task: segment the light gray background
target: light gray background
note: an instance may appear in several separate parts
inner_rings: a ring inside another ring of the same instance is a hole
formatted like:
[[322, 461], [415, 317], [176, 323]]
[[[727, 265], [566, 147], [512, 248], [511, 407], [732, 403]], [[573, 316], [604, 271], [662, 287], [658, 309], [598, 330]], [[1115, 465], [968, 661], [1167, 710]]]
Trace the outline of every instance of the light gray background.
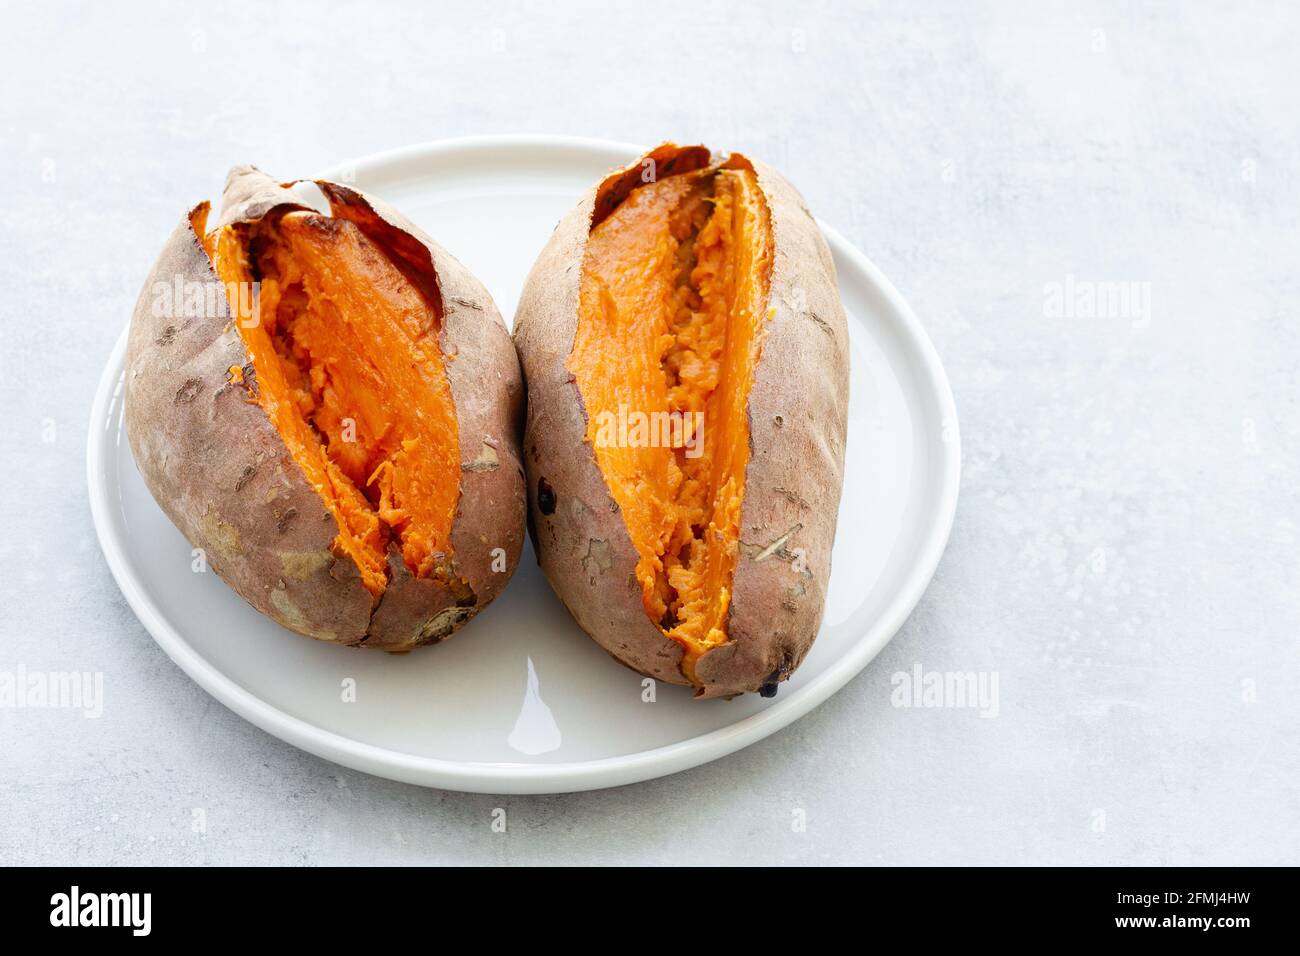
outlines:
[[[661, 16], [652, 5], [492, 3], [490, 11], [360, 2], [335, 9], [247, 3], [222, 16], [179, 5], [133, 16], [101, 4], [7, 4], [0, 44], [0, 386], [5, 467], [0, 476], [0, 669], [102, 670], [106, 701], [100, 720], [61, 710], [0, 710], [0, 863], [300, 863], [437, 862], [1300, 863], [1300, 604], [1297, 578], [1300, 157], [1300, 15], [1282, 5], [1077, 3], [814, 5], [692, 3]], [[155, 254], [183, 208], [218, 191], [225, 168], [246, 160], [293, 176], [374, 151], [446, 136], [522, 130], [651, 142], [670, 137], [748, 151], [784, 169], [818, 213], [852, 238], [908, 296], [946, 362], [961, 417], [965, 456], [962, 496], [949, 549], [917, 611], [877, 660], [824, 707], [774, 737], [712, 765], [633, 787], [564, 797], [510, 798], [427, 791], [344, 770], [280, 743], [223, 709], [171, 664], [128, 610], [94, 541], [83, 474], [86, 419], [96, 380]], [[891, 675], [919, 663], [927, 669], [996, 672], [1001, 712], [891, 707]], [[1052, 317], [1046, 288], [1067, 278], [1149, 283], [1151, 316]], [[508, 832], [491, 832], [493, 808], [507, 808]], [[192, 832], [193, 808], [205, 810], [207, 833]]]

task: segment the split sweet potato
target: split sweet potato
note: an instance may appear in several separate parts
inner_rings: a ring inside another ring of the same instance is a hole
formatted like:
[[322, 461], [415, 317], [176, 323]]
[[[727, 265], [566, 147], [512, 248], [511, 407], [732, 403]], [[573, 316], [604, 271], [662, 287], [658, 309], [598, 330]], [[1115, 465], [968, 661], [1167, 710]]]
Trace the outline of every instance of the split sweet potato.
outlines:
[[751, 690], [771, 695], [805, 658], [821, 623], [843, 473], [848, 391], [848, 336], [830, 252], [804, 202], [786, 180], [769, 167], [739, 155], [713, 156], [705, 147], [664, 144], [596, 185], [558, 227], [531, 272], [516, 315], [515, 334], [529, 393], [525, 446], [534, 540], [544, 572], [579, 624], [609, 653], [643, 674], [695, 687], [699, 696], [730, 696]]
[[[495, 598], [512, 575], [522, 544], [525, 500], [517, 434], [525, 400], [518, 362], [507, 331], [487, 291], [465, 268], [396, 211], [346, 185], [318, 181], [330, 212], [314, 210], [295, 193], [252, 167], [238, 167], [228, 177], [221, 216], [210, 225], [207, 203], [187, 215], [164, 248], [137, 307], [130, 330], [125, 403], [128, 434], [139, 470], [159, 504], [218, 574], [254, 607], [292, 630], [327, 641], [401, 651], [443, 639]], [[215, 288], [221, 292], [184, 301], [189, 291]]]

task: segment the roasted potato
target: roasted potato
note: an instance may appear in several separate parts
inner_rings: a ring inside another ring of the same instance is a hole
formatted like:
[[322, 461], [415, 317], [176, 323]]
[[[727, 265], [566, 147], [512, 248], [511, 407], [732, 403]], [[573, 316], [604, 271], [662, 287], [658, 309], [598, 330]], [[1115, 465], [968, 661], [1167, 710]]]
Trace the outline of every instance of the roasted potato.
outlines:
[[252, 606], [293, 631], [326, 641], [399, 651], [442, 640], [494, 599], [512, 575], [522, 545], [525, 501], [518, 441], [524, 395], [517, 358], [506, 328], [488, 292], [461, 264], [392, 208], [343, 184], [317, 182], [331, 210], [327, 215], [253, 167], [235, 167], [228, 176], [221, 215], [210, 228], [207, 202], [190, 212], [171, 235], [147, 281], [131, 322], [125, 385], [125, 419], [136, 464], [159, 505], [217, 573]]
[[736, 154], [714, 157], [706, 147], [664, 144], [596, 185], [560, 223], [530, 273], [518, 308], [514, 333], [528, 389], [525, 446], [532, 534], [542, 569], [580, 626], [616, 659], [655, 679], [694, 686], [698, 697], [726, 697], [755, 690], [769, 697], [803, 660], [820, 628], [844, 466], [849, 366], [846, 324], [829, 249], [797, 191], [775, 170]]

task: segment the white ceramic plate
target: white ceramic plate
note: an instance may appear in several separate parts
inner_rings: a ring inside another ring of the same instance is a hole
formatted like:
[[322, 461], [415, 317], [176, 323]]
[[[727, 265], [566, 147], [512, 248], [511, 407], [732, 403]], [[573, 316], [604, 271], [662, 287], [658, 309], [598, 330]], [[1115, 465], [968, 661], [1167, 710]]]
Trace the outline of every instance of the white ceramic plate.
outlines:
[[[506, 593], [448, 643], [397, 657], [312, 642], [277, 626], [250, 608], [214, 574], [191, 571], [190, 546], [156, 506], [137, 471], [124, 434], [121, 397], [126, 337], [122, 335], [105, 369], [93, 407], [88, 447], [88, 478], [94, 523], [110, 567], [129, 603], [163, 650], [206, 691], [255, 725], [311, 753], [369, 773], [427, 786], [493, 793], [561, 792], [627, 784], [699, 765], [753, 743], [794, 721], [837, 691], [878, 653], [914, 607], [932, 575], [949, 535], [958, 493], [960, 455], [954, 404], [943, 369], [919, 322], [887, 279], [839, 234], [823, 225], [835, 259], [850, 328], [852, 375], [846, 477], [823, 630], [803, 666], [772, 700], [752, 695], [731, 701], [694, 701], [687, 689], [659, 685], [653, 702], [643, 702], [641, 678], [614, 662], [578, 629], [542, 577], [529, 546]], [[384, 153], [327, 171], [323, 178], [353, 175], [358, 186], [392, 201], [484, 281], [509, 322], [527, 271], [557, 222], [592, 182], [641, 153], [636, 146], [601, 141], [515, 136], [446, 141]], [[344, 701], [346, 679], [355, 680], [355, 701]]]

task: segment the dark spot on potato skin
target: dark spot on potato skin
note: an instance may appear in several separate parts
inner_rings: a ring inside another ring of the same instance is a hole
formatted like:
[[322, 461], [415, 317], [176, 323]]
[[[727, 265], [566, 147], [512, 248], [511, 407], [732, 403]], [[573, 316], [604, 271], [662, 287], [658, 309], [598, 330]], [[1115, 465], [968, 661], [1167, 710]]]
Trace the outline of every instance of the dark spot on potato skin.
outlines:
[[541, 476], [538, 481], [537, 498], [538, 507], [542, 514], [549, 515], [554, 514], [558, 503], [556, 493], [548, 480]]
[[282, 534], [287, 530], [290, 524], [298, 513], [296, 508], [290, 507], [278, 516], [276, 523], [277, 531]]
[[257, 468], [253, 465], [249, 465], [244, 468], [235, 484], [235, 489], [237, 492], [242, 490], [254, 476]]
[[168, 346], [174, 341], [177, 333], [176, 327], [172, 325], [168, 325], [163, 331], [155, 340], [155, 344], [159, 346]]
[[174, 399], [174, 404], [178, 405], [192, 403], [202, 390], [203, 384], [201, 379], [193, 378], [186, 381], [178, 390]]
[[793, 660], [789, 652], [783, 652], [777, 667], [766, 679], [758, 691], [761, 697], [770, 699], [776, 696], [780, 683], [788, 677], [793, 668]]

